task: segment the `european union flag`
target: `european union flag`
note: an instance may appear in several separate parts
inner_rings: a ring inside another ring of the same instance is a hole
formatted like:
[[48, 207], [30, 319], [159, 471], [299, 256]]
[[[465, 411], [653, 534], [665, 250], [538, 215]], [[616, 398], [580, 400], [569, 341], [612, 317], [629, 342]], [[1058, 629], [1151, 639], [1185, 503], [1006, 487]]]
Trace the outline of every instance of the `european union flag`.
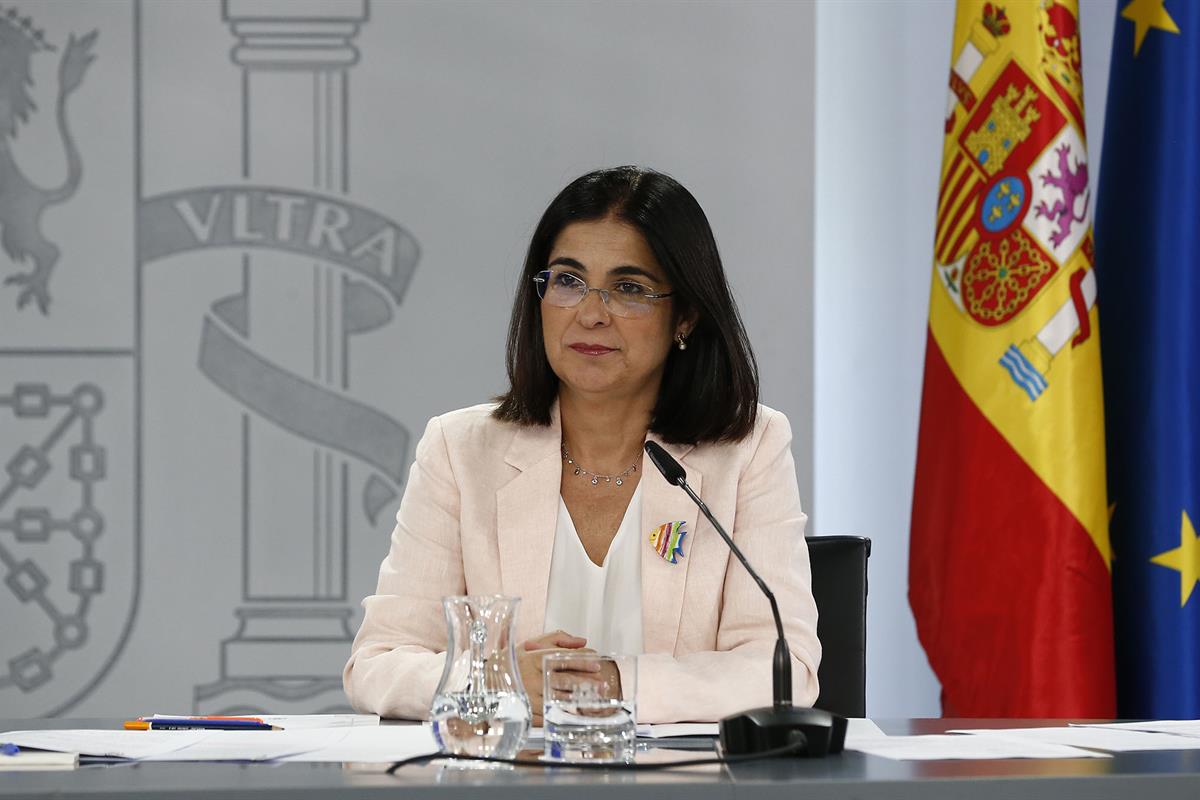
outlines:
[[1119, 714], [1136, 718], [1200, 718], [1200, 573], [1200, 363], [1200, 3], [1187, 0], [1120, 0], [1114, 38], [1096, 226], [1096, 262], [1103, 329], [1102, 344], [1110, 492]]

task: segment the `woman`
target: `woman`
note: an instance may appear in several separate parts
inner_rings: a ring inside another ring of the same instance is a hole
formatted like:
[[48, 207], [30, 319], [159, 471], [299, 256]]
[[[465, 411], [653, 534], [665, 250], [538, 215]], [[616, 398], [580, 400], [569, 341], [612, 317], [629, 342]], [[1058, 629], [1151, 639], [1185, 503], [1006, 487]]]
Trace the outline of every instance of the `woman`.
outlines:
[[[364, 600], [365, 615], [343, 678], [353, 706], [389, 717], [425, 717], [442, 671], [446, 636], [440, 598], [464, 594], [504, 594], [523, 598], [516, 624], [520, 672], [536, 715], [541, 711], [541, 658], [548, 653], [578, 648], [638, 655], [638, 716], [641, 723], [713, 719], [771, 702], [771, 667], [775, 631], [767, 600], [685, 493], [666, 482], [642, 454], [646, 439], [661, 443], [687, 470], [690, 481], [777, 595], [791, 651], [795, 703], [809, 705], [816, 699], [820, 647], [788, 423], [784, 415], [759, 404], [757, 371], [706, 217], [693, 196], [672, 178], [649, 170], [625, 167], [592, 172], [572, 182], [550, 204], [533, 235], [513, 310], [506, 353], [510, 388], [498, 403], [459, 410], [431, 420], [418, 446], [388, 555], [381, 566], [377, 594]], [[685, 530], [678, 550], [649, 534]]]

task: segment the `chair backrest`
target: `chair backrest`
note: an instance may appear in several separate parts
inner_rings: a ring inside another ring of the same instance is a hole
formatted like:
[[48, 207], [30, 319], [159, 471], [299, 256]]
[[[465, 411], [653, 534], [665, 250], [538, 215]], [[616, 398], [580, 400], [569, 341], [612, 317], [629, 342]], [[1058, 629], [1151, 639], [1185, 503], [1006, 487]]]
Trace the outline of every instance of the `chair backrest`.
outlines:
[[814, 706], [848, 717], [865, 717], [867, 564], [871, 546], [870, 538], [854, 536], [807, 537], [811, 565], [813, 594], [818, 611], [818, 636], [822, 645], [822, 658], [819, 668], [820, 695]]

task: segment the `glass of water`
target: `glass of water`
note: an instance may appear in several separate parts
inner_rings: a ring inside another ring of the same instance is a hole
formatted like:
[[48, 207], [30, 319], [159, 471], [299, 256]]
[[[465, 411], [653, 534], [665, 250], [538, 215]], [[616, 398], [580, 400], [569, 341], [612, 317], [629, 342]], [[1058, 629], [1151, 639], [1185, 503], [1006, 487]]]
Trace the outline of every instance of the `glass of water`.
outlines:
[[636, 657], [564, 652], [549, 655], [543, 658], [544, 727], [545, 755], [549, 760], [570, 761], [633, 762], [636, 748]]

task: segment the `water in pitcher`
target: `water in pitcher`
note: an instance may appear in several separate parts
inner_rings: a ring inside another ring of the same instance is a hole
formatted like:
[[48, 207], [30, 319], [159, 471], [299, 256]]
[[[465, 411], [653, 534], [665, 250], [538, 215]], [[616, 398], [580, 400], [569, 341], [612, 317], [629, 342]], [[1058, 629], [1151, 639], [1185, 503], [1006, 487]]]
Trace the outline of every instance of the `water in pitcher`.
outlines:
[[444, 751], [465, 755], [510, 758], [517, 753], [529, 729], [530, 717], [528, 702], [525, 697], [505, 692], [484, 692], [480, 693], [450, 692], [439, 695], [431, 711], [434, 736]]
[[530, 726], [531, 710], [516, 664], [512, 633], [518, 599], [495, 596], [444, 597], [443, 603], [447, 621], [448, 643], [445, 668], [430, 710], [434, 736], [445, 753], [512, 759], [518, 752]]

